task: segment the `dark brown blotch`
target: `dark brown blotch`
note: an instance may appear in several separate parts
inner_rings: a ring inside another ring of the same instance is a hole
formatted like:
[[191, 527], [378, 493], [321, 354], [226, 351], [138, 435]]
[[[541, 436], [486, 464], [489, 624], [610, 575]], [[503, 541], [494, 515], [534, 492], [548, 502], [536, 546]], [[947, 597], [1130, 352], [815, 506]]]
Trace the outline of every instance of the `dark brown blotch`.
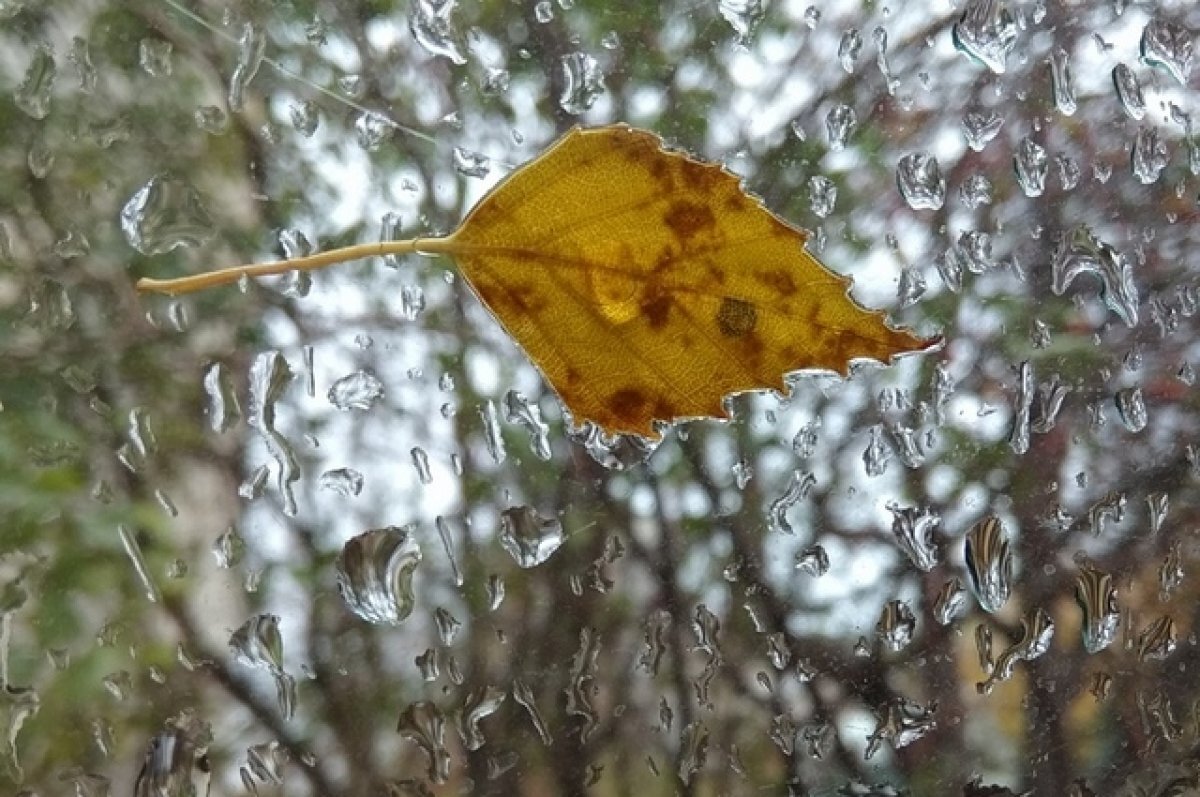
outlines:
[[663, 220], [667, 226], [684, 245], [690, 239], [701, 232], [715, 227], [715, 218], [713, 212], [708, 207], [687, 201], [678, 201], [673, 204], [664, 215]]
[[757, 311], [752, 304], [743, 300], [731, 297], [724, 297], [719, 307], [716, 317], [717, 327], [723, 335], [733, 338], [739, 338], [749, 334], [754, 330], [757, 324]]
[[667, 323], [670, 313], [671, 299], [667, 294], [656, 293], [646, 298], [641, 304], [640, 308], [643, 316], [652, 330], [661, 330]]
[[790, 296], [796, 293], [797, 287], [794, 278], [785, 270], [781, 268], [771, 270], [755, 272], [755, 278], [778, 295], [785, 296]]
[[617, 418], [632, 424], [637, 422], [643, 408], [647, 402], [647, 398], [641, 390], [631, 387], [617, 389], [609, 398], [608, 407]]

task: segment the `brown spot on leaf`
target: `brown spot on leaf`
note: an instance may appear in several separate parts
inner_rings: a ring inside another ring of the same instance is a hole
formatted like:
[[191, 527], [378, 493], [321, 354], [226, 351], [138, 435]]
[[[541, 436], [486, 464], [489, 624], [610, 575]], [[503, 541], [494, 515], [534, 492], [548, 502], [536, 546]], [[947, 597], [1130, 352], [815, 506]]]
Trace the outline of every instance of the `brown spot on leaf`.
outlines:
[[686, 201], [678, 201], [672, 205], [663, 218], [665, 223], [672, 231], [681, 243], [685, 243], [701, 231], [712, 229], [715, 225], [715, 218], [712, 210], [705, 206]]
[[641, 311], [651, 329], [659, 330], [667, 323], [671, 304], [671, 297], [662, 293], [654, 293], [646, 298], [641, 305]]
[[753, 331], [757, 323], [757, 311], [752, 304], [743, 300], [730, 297], [725, 297], [722, 301], [716, 316], [716, 322], [721, 333], [728, 337], [737, 338], [748, 334]]
[[791, 296], [796, 292], [797, 287], [791, 274], [781, 268], [772, 270], [755, 272], [756, 279], [778, 294], [784, 296]]
[[624, 421], [632, 423], [639, 419], [640, 412], [647, 400], [645, 395], [638, 388], [620, 388], [610, 396], [608, 404], [609, 408], [615, 416]]

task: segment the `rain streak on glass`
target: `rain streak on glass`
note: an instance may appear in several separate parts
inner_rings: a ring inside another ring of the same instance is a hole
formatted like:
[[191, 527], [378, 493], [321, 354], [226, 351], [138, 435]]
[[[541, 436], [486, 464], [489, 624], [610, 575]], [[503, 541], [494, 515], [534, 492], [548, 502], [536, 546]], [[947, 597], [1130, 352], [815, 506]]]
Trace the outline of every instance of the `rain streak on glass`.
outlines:
[[515, 506], [502, 511], [500, 521], [500, 541], [502, 546], [512, 557], [520, 567], [528, 569], [541, 564], [551, 557], [565, 541], [565, 534], [561, 522], [555, 517], [544, 517], [530, 506]]
[[360, 370], [339, 379], [330, 387], [327, 397], [331, 404], [343, 411], [358, 410], [369, 410], [384, 397], [384, 386], [377, 376], [369, 370]]
[[851, 106], [844, 104], [837, 104], [828, 112], [825, 121], [830, 150], [836, 152], [844, 149], [857, 124], [857, 114]]
[[1013, 559], [1007, 534], [1000, 519], [990, 515], [976, 523], [967, 533], [965, 539], [965, 560], [972, 589], [981, 607], [990, 614], [999, 611], [1010, 597], [1012, 586]]
[[208, 241], [213, 234], [211, 219], [195, 189], [184, 180], [168, 175], [159, 175], [152, 178], [133, 194], [121, 210], [120, 225], [127, 242], [143, 255], [159, 255], [180, 247], [198, 246]]
[[1150, 66], [1163, 69], [1181, 85], [1186, 85], [1190, 76], [1194, 62], [1193, 41], [1190, 31], [1182, 25], [1154, 16], [1145, 26], [1141, 40], [1141, 54], [1143, 62]]
[[238, 61], [230, 80], [227, 98], [230, 111], [239, 112], [243, 109], [246, 88], [256, 75], [262, 63], [265, 54], [266, 38], [262, 29], [254, 23], [248, 22], [244, 24], [239, 42]]
[[1145, 100], [1140, 82], [1132, 69], [1122, 62], [1113, 68], [1112, 77], [1117, 95], [1125, 112], [1131, 119], [1140, 120], [1145, 116], [1146, 110]]
[[369, 530], [347, 541], [337, 561], [336, 574], [339, 592], [349, 608], [362, 619], [375, 624], [398, 625], [410, 615], [414, 607], [413, 576], [422, 559], [422, 554], [410, 528], [390, 526], [384, 528]]
[[596, 59], [587, 53], [577, 51], [561, 56], [559, 67], [563, 80], [561, 92], [558, 99], [560, 107], [570, 115], [579, 115], [587, 112], [605, 90], [604, 76]]
[[971, 0], [952, 30], [953, 42], [958, 49], [981, 63], [997, 74], [1005, 73], [1007, 58], [1015, 48], [1018, 32], [1016, 23], [1004, 0]]
[[911, 208], [918, 210], [925, 209], [936, 210], [941, 208], [945, 200], [946, 184], [937, 161], [931, 154], [922, 152], [908, 154], [902, 157], [897, 166], [896, 176], [898, 188]]
[[1082, 632], [1083, 644], [1088, 653], [1094, 654], [1106, 648], [1115, 640], [1120, 620], [1120, 615], [1117, 600], [1117, 592], [1112, 575], [1086, 566], [1080, 570], [1075, 589], [1075, 598], [1083, 613]]
[[1050, 61], [1052, 76], [1052, 86], [1055, 104], [1059, 112], [1066, 116], [1072, 116], [1077, 109], [1077, 102], [1075, 86], [1070, 67], [1070, 57], [1066, 50], [1061, 47], [1056, 47], [1050, 55]]

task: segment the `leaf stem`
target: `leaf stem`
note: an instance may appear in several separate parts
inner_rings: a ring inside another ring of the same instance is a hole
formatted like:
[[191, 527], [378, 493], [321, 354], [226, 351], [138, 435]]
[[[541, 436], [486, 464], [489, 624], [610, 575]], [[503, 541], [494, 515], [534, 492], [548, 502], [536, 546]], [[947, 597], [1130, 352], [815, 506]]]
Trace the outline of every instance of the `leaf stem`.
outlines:
[[141, 278], [136, 285], [138, 292], [151, 292], [174, 296], [235, 283], [244, 278], [278, 275], [294, 271], [311, 271], [346, 262], [378, 256], [412, 254], [446, 254], [454, 252], [451, 235], [443, 238], [422, 238], [353, 245], [294, 259], [257, 264], [246, 264], [173, 279]]

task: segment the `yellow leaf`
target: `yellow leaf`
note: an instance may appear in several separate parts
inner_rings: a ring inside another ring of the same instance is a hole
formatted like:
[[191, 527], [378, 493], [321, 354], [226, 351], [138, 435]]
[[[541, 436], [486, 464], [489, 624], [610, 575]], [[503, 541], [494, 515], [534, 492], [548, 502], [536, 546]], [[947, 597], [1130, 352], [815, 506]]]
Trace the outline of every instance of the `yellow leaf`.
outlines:
[[885, 325], [882, 313], [865, 310], [848, 297], [849, 280], [832, 273], [804, 249], [805, 234], [784, 222], [742, 191], [737, 178], [721, 167], [665, 150], [656, 135], [622, 125], [570, 131], [538, 158], [511, 174], [477, 204], [454, 234], [441, 238], [363, 245], [280, 263], [246, 266], [178, 280], [139, 282], [139, 289], [178, 293], [253, 276], [324, 265], [370, 255], [418, 251], [452, 255], [472, 288], [545, 376], [577, 423], [592, 422], [607, 432], [659, 437], [654, 421], [723, 416], [722, 398], [732, 393], [763, 389], [784, 390], [783, 374], [804, 368], [845, 372], [853, 358], [886, 360], [899, 353], [928, 348], [933, 342]]

